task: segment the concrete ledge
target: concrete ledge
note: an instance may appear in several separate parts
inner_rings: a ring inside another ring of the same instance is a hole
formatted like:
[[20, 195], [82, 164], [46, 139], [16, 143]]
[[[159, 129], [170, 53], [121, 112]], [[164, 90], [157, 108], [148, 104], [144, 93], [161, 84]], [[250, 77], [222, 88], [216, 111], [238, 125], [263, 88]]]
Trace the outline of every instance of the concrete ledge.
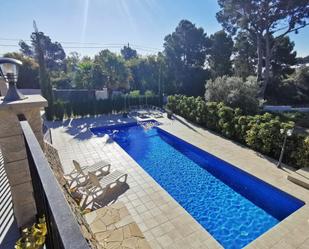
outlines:
[[8, 102], [4, 102], [2, 97], [0, 100], [0, 110], [3, 109], [19, 110], [21, 108], [26, 108], [43, 107], [47, 107], [48, 105], [48, 104], [47, 100], [40, 95], [26, 95], [27, 98], [23, 100]]

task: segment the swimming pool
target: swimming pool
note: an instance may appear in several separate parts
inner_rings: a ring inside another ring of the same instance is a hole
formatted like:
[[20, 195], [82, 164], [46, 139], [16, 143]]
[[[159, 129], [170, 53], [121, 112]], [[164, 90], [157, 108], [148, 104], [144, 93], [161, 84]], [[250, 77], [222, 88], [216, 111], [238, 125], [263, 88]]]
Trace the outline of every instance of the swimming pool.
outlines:
[[106, 133], [112, 135], [114, 140], [183, 207], [225, 248], [242, 248], [302, 206], [303, 202], [283, 192], [226, 162], [156, 127], [145, 129], [140, 124], [129, 124], [125, 125], [91, 129], [93, 133], [98, 134]]

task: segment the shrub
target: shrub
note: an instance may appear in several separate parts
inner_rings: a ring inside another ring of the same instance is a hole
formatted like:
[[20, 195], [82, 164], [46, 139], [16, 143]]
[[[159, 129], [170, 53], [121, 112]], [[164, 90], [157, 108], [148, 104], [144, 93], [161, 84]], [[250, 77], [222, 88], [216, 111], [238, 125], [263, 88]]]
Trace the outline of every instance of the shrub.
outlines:
[[65, 111], [65, 103], [61, 101], [56, 101], [53, 106], [54, 114], [56, 120], [63, 120]]
[[61, 120], [65, 117], [69, 118], [79, 116], [84, 117], [90, 115], [95, 115], [115, 113], [119, 113], [125, 111], [129, 106], [146, 105], [146, 104], [161, 107], [161, 97], [156, 95], [156, 96], [147, 97], [143, 96], [134, 97], [126, 96], [128, 97], [121, 96], [117, 96], [109, 99], [99, 100], [90, 100], [92, 99], [69, 101], [65, 102], [57, 100], [53, 105], [54, 112], [53, 119]]
[[257, 115], [253, 117], [249, 123], [250, 128], [247, 132], [246, 137], [246, 141], [247, 145], [256, 150], [264, 154], [271, 155], [277, 158], [280, 154], [282, 143], [284, 136], [280, 133], [280, 129], [288, 129], [293, 128], [294, 124], [292, 123], [287, 123], [281, 122], [278, 116], [276, 117], [269, 113], [266, 113], [262, 115]]
[[[293, 128], [294, 122], [288, 120], [278, 116], [268, 113], [261, 115], [244, 115], [243, 111], [239, 108], [234, 109], [221, 102], [206, 102], [200, 98], [188, 97], [180, 95], [168, 96], [167, 108], [177, 114], [178, 114], [191, 121], [199, 124], [209, 129], [217, 132], [228, 138], [234, 139], [261, 153], [275, 158], [279, 157], [284, 137], [280, 132], [280, 129], [288, 129]], [[297, 167], [309, 166], [309, 136], [308, 138], [295, 134], [288, 139], [284, 158], [284, 162], [291, 164]]]
[[219, 104], [215, 102], [207, 102], [206, 105], [207, 109], [207, 113], [206, 126], [207, 127], [215, 131], [218, 131], [219, 129], [218, 120], [219, 122], [218, 110], [220, 107], [219, 105], [223, 106], [223, 103], [219, 103]]
[[309, 80], [309, 67], [303, 66], [304, 67], [297, 68], [295, 72], [286, 79], [283, 80], [276, 78], [271, 81], [266, 92], [266, 96], [268, 100], [271, 104], [300, 105], [306, 105], [309, 101], [309, 88], [308, 84]]
[[152, 97], [155, 96], [154, 92], [150, 90], [146, 90], [144, 94], [144, 95], [148, 97]]
[[235, 129], [234, 120], [234, 111], [232, 108], [222, 105], [221, 105], [218, 111], [219, 120], [218, 123], [220, 130], [221, 133], [225, 136], [229, 138], [233, 137], [234, 135]]
[[245, 113], [249, 114], [253, 114], [257, 112], [259, 107], [259, 102], [257, 98], [259, 88], [257, 82], [256, 77], [250, 76], [244, 81], [238, 77], [233, 77], [224, 76], [216, 78], [215, 80], [208, 80], [206, 84], [205, 98], [207, 102], [222, 102], [227, 105], [234, 108], [240, 107]]
[[140, 91], [138, 90], [132, 90], [134, 91], [130, 91], [129, 96], [132, 97], [139, 97], [140, 95]]
[[292, 150], [291, 158], [299, 168], [304, 167], [309, 167], [309, 137], [305, 137], [307, 138], [299, 139], [297, 141], [298, 143], [296, 147], [293, 148], [297, 148], [293, 151]]
[[240, 109], [236, 109], [235, 112], [234, 123], [235, 131], [234, 135], [235, 135], [236, 140], [242, 143], [245, 143], [246, 135], [247, 137], [247, 132], [250, 128], [249, 124], [253, 118], [254, 117], [250, 116], [242, 115], [242, 113]]

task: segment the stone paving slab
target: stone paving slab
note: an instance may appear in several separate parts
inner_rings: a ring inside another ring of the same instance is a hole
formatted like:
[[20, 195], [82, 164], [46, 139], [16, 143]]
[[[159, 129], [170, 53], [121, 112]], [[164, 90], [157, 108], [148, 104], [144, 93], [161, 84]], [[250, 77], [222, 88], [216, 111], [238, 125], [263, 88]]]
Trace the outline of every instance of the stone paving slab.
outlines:
[[[65, 173], [72, 171], [72, 159], [76, 159], [85, 165], [102, 160], [110, 161], [113, 169], [124, 170], [129, 174], [128, 181], [129, 189], [115, 199], [123, 201], [152, 248], [178, 248], [183, 249], [206, 248], [223, 248], [220, 244], [198, 223], [163, 189], [115, 142], [109, 142], [103, 137], [97, 137], [92, 135], [88, 128], [97, 127], [108, 124], [123, 122], [120, 116], [109, 116], [97, 118], [87, 118], [59, 123], [52, 123], [52, 128], [53, 141], [59, 152]], [[291, 168], [285, 167], [281, 170], [276, 168], [276, 162], [247, 148], [190, 123], [181, 118], [177, 120], [170, 120], [165, 117], [157, 120], [163, 124], [161, 128], [206, 151], [230, 163], [280, 189], [304, 201], [306, 205], [247, 246], [247, 248], [286, 248], [309, 248], [309, 210], [308, 206], [309, 198], [309, 191], [287, 180], [287, 176], [294, 172]]]
[[151, 249], [143, 234], [136, 223], [135, 223], [128, 210], [122, 202], [118, 202], [110, 206], [101, 208], [91, 212], [85, 215], [85, 218], [100, 245], [104, 248], [131, 249]]

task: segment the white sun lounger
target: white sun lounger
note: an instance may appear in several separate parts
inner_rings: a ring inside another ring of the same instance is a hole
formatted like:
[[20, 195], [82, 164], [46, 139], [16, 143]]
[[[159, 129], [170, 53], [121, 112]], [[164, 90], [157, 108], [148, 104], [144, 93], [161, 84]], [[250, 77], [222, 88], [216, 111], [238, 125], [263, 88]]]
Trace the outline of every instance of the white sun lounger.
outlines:
[[94, 174], [98, 177], [101, 177], [109, 173], [110, 171], [111, 164], [110, 163], [103, 160], [93, 164], [89, 166], [83, 166], [83, 167], [75, 160], [73, 160], [74, 170], [68, 174], [64, 176], [73, 182], [76, 182], [77, 185], [81, 185], [87, 183], [89, 177], [88, 174], [90, 172]]
[[[87, 195], [92, 197], [94, 199], [99, 197], [105, 195], [106, 191], [111, 188], [112, 185], [116, 185], [119, 183], [125, 183], [127, 180], [127, 174], [117, 170], [116, 170], [105, 176], [101, 179], [98, 178], [94, 173], [90, 172], [88, 174], [89, 180], [89, 184], [82, 189]], [[120, 180], [123, 179], [122, 181]]]

